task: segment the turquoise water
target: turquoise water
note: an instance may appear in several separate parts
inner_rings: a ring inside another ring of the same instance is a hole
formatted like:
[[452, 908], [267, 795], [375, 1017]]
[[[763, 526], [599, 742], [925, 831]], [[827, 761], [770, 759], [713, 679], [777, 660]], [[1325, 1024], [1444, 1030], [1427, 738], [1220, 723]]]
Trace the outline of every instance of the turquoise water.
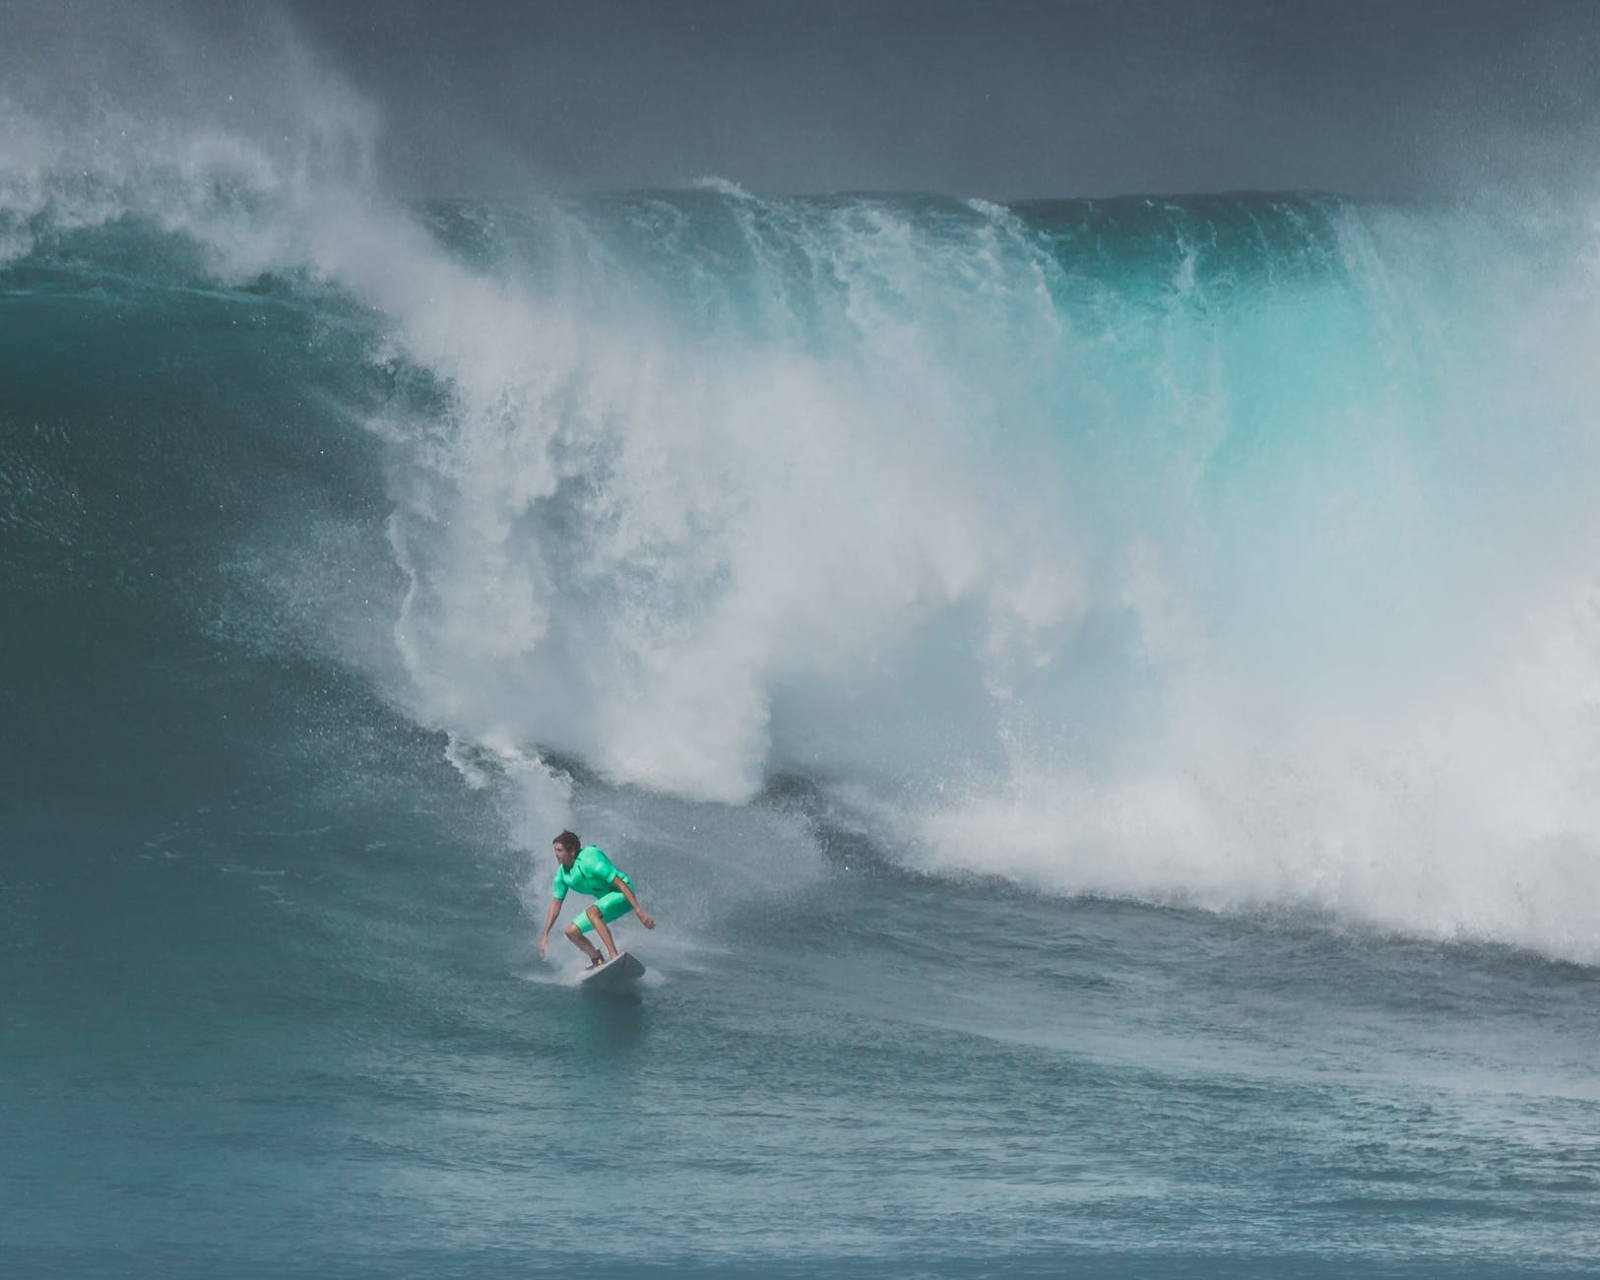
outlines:
[[[1002, 206], [905, 195], [766, 201], [723, 186], [542, 205], [296, 203], [220, 185], [194, 190], [54, 187], [6, 212], [0, 286], [0, 1086], [0, 1262], [35, 1276], [627, 1274], [1265, 1276], [1589, 1274], [1600, 1246], [1596, 810], [1593, 291], [1583, 222], [1261, 195]], [[555, 832], [567, 824], [612, 853], [661, 925], [618, 929], [650, 969], [635, 999], [580, 998], [567, 943], [537, 957]]]

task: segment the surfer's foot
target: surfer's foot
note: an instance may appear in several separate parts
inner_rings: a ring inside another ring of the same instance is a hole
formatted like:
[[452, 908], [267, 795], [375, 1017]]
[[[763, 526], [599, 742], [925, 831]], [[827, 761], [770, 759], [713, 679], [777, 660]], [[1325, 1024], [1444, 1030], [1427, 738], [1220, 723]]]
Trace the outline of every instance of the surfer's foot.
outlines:
[[606, 962], [606, 958], [602, 954], [596, 953], [590, 958], [589, 969], [601, 967]]

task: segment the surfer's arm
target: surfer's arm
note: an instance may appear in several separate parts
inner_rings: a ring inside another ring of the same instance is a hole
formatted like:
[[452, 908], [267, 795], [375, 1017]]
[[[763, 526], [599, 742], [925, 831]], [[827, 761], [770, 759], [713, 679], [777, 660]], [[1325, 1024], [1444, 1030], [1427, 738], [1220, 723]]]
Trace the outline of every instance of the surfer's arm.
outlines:
[[561, 900], [553, 898], [549, 908], [544, 926], [539, 942], [539, 949], [541, 956], [545, 953], [551, 928], [554, 926], [561, 907]]
[[627, 900], [642, 924], [648, 929], [654, 929], [654, 921], [644, 910], [638, 901], [630, 884], [619, 875], [613, 877], [612, 882], [613, 888], [622, 893]]

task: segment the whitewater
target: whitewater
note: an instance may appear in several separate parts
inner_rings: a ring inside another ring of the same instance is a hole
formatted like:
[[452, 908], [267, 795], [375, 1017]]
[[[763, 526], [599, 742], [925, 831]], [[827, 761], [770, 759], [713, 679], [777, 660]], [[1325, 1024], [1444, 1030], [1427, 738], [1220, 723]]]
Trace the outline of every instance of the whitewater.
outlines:
[[[0, 170], [0, 1076], [0, 1263], [32, 1276], [658, 1274], [1531, 1275], [1592, 1273], [1600, 1209], [1600, 970], [1600, 458], [1600, 241], [1588, 209], [1481, 202], [1405, 206], [1304, 191], [1018, 202], [883, 193], [771, 198], [725, 182], [567, 198], [401, 202], [381, 193], [361, 136], [323, 135], [293, 162], [220, 129], [84, 149], [13, 111]], [[608, 850], [660, 924], [616, 926], [651, 969], [636, 1000], [580, 1000], [571, 948], [536, 951], [562, 827]]]

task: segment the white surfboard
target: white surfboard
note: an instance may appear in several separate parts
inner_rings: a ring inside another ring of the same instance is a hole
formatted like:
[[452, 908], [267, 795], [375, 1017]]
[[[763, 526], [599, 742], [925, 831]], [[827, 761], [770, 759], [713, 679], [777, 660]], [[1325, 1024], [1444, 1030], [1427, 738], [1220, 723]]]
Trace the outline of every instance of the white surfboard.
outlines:
[[578, 979], [579, 986], [589, 989], [603, 989], [630, 985], [645, 973], [644, 964], [624, 950], [603, 965], [585, 970]]

